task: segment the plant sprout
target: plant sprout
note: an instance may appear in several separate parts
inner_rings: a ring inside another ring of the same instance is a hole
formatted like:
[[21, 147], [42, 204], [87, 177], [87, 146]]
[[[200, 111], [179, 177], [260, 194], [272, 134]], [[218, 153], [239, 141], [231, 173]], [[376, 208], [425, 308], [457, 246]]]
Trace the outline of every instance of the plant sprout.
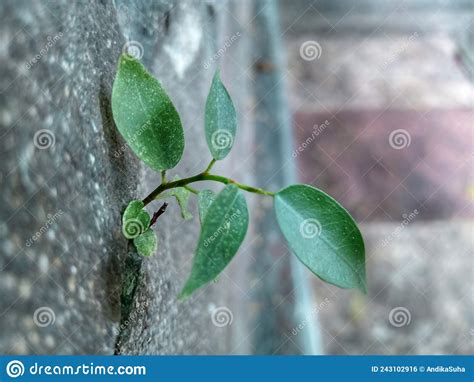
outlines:
[[[191, 195], [196, 194], [201, 228], [190, 275], [178, 297], [185, 298], [207, 283], [216, 279], [236, 254], [245, 237], [248, 228], [249, 214], [243, 191], [253, 193], [272, 198], [277, 222], [292, 251], [303, 264], [324, 281], [344, 288], [356, 288], [366, 293], [365, 266], [365, 252], [363, 238], [353, 218], [338, 202], [322, 191], [309, 185], [301, 184], [291, 185], [277, 192], [273, 192], [243, 184], [224, 176], [215, 174], [211, 172], [216, 161], [224, 159], [232, 149], [237, 129], [236, 111], [230, 96], [221, 80], [218, 70], [214, 75], [206, 103], [204, 133], [212, 158], [208, 166], [201, 173], [182, 179], [177, 177], [167, 181], [166, 171], [176, 166], [181, 159], [185, 146], [183, 129], [179, 115], [172, 102], [159, 82], [136, 59], [124, 54], [120, 58], [112, 93], [112, 111], [117, 128], [136, 156], [152, 169], [161, 173], [162, 182], [144, 200], [131, 200], [122, 216], [122, 232], [126, 238], [132, 240], [139, 254], [149, 256], [156, 252], [158, 241], [155, 231], [151, 227], [166, 208], [166, 203], [151, 218], [144, 207], [155, 200], [171, 196], [177, 198], [184, 220], [192, 217], [186, 206]], [[210, 189], [194, 189], [194, 184], [203, 181], [212, 181], [224, 184], [223, 190], [216, 194]]]

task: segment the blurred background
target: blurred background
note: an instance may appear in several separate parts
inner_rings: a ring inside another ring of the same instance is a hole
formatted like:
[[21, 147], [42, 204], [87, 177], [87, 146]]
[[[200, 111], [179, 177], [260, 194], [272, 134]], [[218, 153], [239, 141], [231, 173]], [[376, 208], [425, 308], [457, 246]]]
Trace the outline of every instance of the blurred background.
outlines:
[[474, 39], [473, 2], [454, 1], [281, 1], [280, 6], [287, 61], [286, 77], [288, 82], [298, 179], [322, 188], [348, 208], [362, 225], [366, 239], [369, 296], [351, 295], [320, 282], [313, 282], [317, 297], [329, 302], [320, 311], [323, 346], [326, 352], [333, 354], [369, 354], [472, 353], [473, 333], [472, 285], [473, 275], [472, 243], [473, 191], [473, 45]]
[[[166, 0], [42, 1], [4, 0], [0, 6], [0, 290], [0, 354], [472, 354], [474, 337], [473, 280], [473, 146], [474, 2], [467, 0], [247, 0], [241, 1], [199, 0], [177, 1]], [[184, 303], [175, 300], [189, 271], [200, 227], [193, 200], [194, 220], [183, 223], [176, 205], [170, 205], [157, 228], [160, 244], [157, 255], [142, 260], [120, 233], [120, 215], [129, 200], [145, 196], [160, 183], [159, 176], [139, 163], [117, 132], [110, 109], [110, 95], [119, 54], [133, 54], [160, 80], [181, 114], [187, 144], [183, 160], [171, 175], [190, 176], [205, 168], [210, 159], [203, 132], [203, 110], [212, 75], [218, 66], [239, 113], [239, 130], [230, 156], [215, 166], [215, 172], [275, 191], [294, 182], [304, 182], [324, 190], [344, 205], [360, 225], [366, 244], [368, 294], [336, 288], [320, 281], [297, 261], [278, 232], [270, 200], [249, 195], [251, 227], [238, 255], [222, 276]]]

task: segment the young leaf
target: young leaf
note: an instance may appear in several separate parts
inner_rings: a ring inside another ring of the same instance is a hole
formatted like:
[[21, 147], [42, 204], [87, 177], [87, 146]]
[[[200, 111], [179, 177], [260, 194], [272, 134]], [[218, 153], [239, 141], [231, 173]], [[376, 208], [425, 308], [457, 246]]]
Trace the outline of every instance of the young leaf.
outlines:
[[169, 194], [167, 195], [174, 196], [178, 202], [181, 211], [181, 215], [184, 220], [187, 220], [192, 219], [192, 215], [188, 210], [188, 204], [190, 195], [190, 191], [183, 187], [175, 187], [177, 188], [172, 189], [167, 193]]
[[[158, 198], [162, 198], [171, 197], [171, 196], [175, 197], [180, 207], [181, 215], [184, 220], [188, 220], [192, 218], [192, 214], [188, 211], [188, 204], [191, 192], [189, 190], [183, 187], [176, 187], [163, 194]], [[174, 176], [173, 181], [180, 180], [179, 176]]]
[[190, 277], [187, 281], [179, 297], [184, 298], [190, 295], [197, 289], [207, 283], [215, 279], [223, 269], [227, 266], [238, 250], [245, 236], [248, 226], [248, 212], [245, 198], [238, 188], [234, 185], [228, 185], [218, 194], [210, 206], [203, 222]]
[[114, 119], [119, 131], [133, 151], [140, 159], [153, 169], [157, 171], [165, 170], [173, 167], [180, 161], [184, 148], [184, 134], [179, 115], [170, 99], [158, 81], [149, 74], [140, 62], [127, 55], [122, 55], [120, 59], [117, 72], [112, 91], [112, 109]]
[[278, 192], [274, 199], [274, 207], [279, 225], [291, 249], [299, 259], [314, 273], [325, 281], [343, 288], [357, 288], [366, 293], [365, 271], [365, 255], [364, 244], [361, 234], [354, 221], [347, 211], [332, 198], [325, 193], [313, 187], [306, 185], [292, 185]]
[[216, 70], [206, 102], [205, 113], [205, 133], [208, 146], [214, 159], [219, 160], [225, 158], [231, 150], [235, 135], [237, 122], [235, 109], [231, 99], [226, 89], [220, 79], [219, 72]]
[[201, 224], [203, 223], [205, 215], [206, 215], [209, 208], [211, 204], [215, 198], [215, 195], [213, 191], [208, 189], [203, 189], [205, 190], [200, 191], [198, 195], [198, 207], [200, 220]]
[[137, 237], [147, 230], [149, 227], [150, 221], [151, 219], [148, 213], [143, 209], [144, 205], [142, 201], [138, 200], [132, 200], [128, 205], [123, 214], [122, 219], [122, 232], [124, 236], [128, 239], [132, 239]]
[[151, 256], [156, 252], [158, 240], [156, 234], [151, 228], [146, 231], [132, 240], [139, 254], [143, 256]]

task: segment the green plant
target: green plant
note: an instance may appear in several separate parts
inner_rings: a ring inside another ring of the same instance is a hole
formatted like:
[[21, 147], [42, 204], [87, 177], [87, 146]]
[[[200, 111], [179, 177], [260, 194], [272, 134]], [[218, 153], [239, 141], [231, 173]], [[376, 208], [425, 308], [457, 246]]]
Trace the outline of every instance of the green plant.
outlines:
[[[366, 293], [364, 243], [357, 225], [347, 211], [326, 193], [311, 186], [302, 184], [292, 185], [275, 193], [239, 183], [229, 178], [211, 173], [213, 165], [227, 156], [232, 147], [236, 132], [237, 119], [233, 103], [217, 72], [214, 76], [205, 107], [205, 137], [213, 159], [204, 171], [188, 178], [167, 180], [165, 171], [179, 164], [184, 148], [184, 135], [180, 118], [170, 99], [158, 81], [149, 74], [140, 62], [123, 54], [120, 59], [112, 93], [112, 109], [115, 122], [120, 132], [134, 153], [151, 168], [162, 173], [162, 183], [141, 201], [135, 200], [131, 201], [123, 214], [122, 226], [124, 237], [132, 239], [139, 253], [147, 257], [155, 252], [158, 240], [156, 234], [150, 227], [164, 210], [165, 204], [151, 219], [144, 207], [156, 199], [172, 196], [178, 200], [184, 219], [191, 217], [186, 207], [191, 194], [197, 195], [201, 231], [197, 246], [191, 273], [180, 295], [181, 298], [189, 296], [197, 289], [216, 278], [236, 254], [246, 234], [249, 216], [245, 199], [242, 190], [273, 198], [277, 222], [292, 251], [310, 270], [323, 280], [343, 288], [357, 288]], [[213, 181], [222, 183], [226, 186], [216, 195], [213, 191], [206, 189], [199, 191], [189, 185], [202, 181]]]

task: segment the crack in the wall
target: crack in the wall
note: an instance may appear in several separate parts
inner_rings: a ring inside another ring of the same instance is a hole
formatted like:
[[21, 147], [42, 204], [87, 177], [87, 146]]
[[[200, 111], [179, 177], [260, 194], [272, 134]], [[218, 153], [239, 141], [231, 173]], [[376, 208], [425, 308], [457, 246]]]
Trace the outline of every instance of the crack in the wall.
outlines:
[[129, 247], [132, 251], [129, 251], [122, 268], [122, 290], [120, 299], [121, 305], [121, 315], [119, 328], [119, 332], [116, 339], [114, 355], [120, 355], [122, 344], [129, 338], [130, 332], [131, 316], [133, 308], [135, 296], [140, 279], [141, 270], [143, 259], [135, 250], [132, 244], [130, 242]]

